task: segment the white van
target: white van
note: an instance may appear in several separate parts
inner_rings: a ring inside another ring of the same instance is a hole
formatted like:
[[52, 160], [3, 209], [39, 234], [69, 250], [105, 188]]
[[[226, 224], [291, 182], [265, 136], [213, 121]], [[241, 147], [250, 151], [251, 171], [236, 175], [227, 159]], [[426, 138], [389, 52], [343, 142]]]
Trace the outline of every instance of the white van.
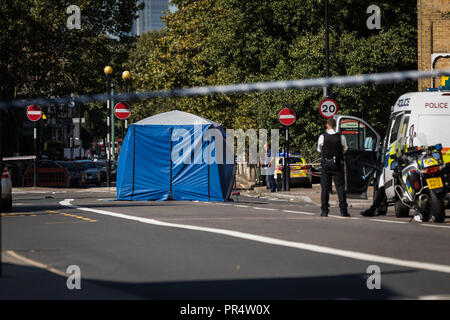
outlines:
[[428, 146], [438, 144], [442, 144], [442, 151], [445, 164], [450, 162], [450, 92], [434, 91], [436, 92], [420, 92], [408, 93], [401, 96], [392, 108], [385, 144], [383, 148], [385, 153], [384, 178], [384, 182], [386, 194], [389, 200], [393, 200], [395, 196], [392, 173], [390, 165], [393, 160], [390, 156], [395, 153], [395, 144], [402, 136], [406, 141], [406, 147], [417, 146]]
[[[450, 91], [433, 91], [431, 92], [414, 92], [405, 94], [399, 97], [392, 109], [383, 145], [380, 150], [379, 142], [380, 137], [371, 126], [361, 119], [350, 116], [339, 115], [335, 116], [337, 123], [337, 130], [346, 137], [349, 148], [346, 157], [346, 182], [347, 192], [350, 196], [357, 195], [362, 198], [366, 198], [367, 187], [371, 179], [371, 174], [375, 171], [376, 161], [383, 161], [384, 165], [383, 171], [385, 191], [389, 202], [395, 201], [394, 182], [390, 165], [393, 160], [390, 156], [395, 153], [395, 143], [403, 136], [407, 147], [416, 146], [442, 144], [442, 151], [445, 164], [450, 162]], [[377, 159], [377, 150], [381, 151], [382, 159]]]

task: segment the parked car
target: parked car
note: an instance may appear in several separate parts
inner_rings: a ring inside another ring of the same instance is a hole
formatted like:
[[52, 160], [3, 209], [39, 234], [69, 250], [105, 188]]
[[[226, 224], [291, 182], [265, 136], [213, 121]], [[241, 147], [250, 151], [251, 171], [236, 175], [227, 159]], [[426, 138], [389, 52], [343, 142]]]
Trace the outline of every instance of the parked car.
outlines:
[[5, 167], [4, 166], [1, 178], [2, 192], [1, 194], [2, 208], [4, 212], [8, 212], [12, 211], [12, 185], [11, 176], [9, 170]]
[[83, 188], [86, 182], [86, 176], [85, 172], [81, 166], [77, 162], [71, 161], [56, 161], [56, 163], [66, 168], [68, 172], [70, 180], [69, 185], [70, 187], [74, 187], [76, 186], [82, 188]]
[[[94, 162], [99, 170], [101, 175], [101, 181], [104, 182], [107, 180], [107, 160], [97, 160], [99, 161], [94, 161]], [[111, 161], [111, 165], [110, 169], [111, 171], [111, 181], [115, 181], [116, 177], [117, 166], [117, 162], [115, 161]]]
[[100, 172], [101, 180], [103, 182], [105, 182], [107, 179], [107, 171], [106, 162], [102, 161], [94, 161], [95, 164]]
[[[290, 185], [299, 184], [306, 187], [312, 188], [312, 170], [311, 165], [307, 164], [304, 158], [299, 154], [289, 154], [290, 176]], [[275, 170], [276, 178], [277, 182], [281, 185], [283, 174], [284, 160], [283, 153], [279, 153], [275, 159], [276, 166]]]
[[77, 160], [76, 163], [80, 165], [85, 174], [85, 179], [86, 184], [96, 184], [98, 187], [101, 183], [101, 174], [94, 161], [90, 160]]

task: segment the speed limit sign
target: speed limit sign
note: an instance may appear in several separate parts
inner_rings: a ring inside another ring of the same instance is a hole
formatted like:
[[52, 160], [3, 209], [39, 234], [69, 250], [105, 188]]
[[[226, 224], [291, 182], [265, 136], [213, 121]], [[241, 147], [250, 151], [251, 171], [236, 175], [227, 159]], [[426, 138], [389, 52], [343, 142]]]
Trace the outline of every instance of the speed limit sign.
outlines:
[[332, 117], [336, 114], [338, 110], [338, 106], [337, 102], [332, 99], [328, 98], [329, 99], [325, 99], [320, 103], [319, 107], [319, 111], [322, 117], [326, 118], [327, 119]]

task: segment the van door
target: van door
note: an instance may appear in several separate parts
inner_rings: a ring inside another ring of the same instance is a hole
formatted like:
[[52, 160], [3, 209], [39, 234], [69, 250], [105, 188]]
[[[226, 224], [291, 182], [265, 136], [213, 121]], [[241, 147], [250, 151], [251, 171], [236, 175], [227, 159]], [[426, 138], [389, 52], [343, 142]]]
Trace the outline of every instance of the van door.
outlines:
[[345, 158], [345, 176], [347, 197], [352, 198], [367, 199], [367, 188], [376, 170], [377, 164], [377, 153], [380, 147], [380, 136], [372, 127], [363, 120], [359, 118], [351, 116], [336, 116], [337, 126], [337, 130], [346, 138], [348, 149]]
[[389, 122], [384, 149], [384, 185], [387, 198], [391, 201], [395, 196], [393, 175], [393, 171], [389, 168], [393, 160], [391, 156], [395, 153], [395, 143], [402, 137], [406, 137], [408, 131], [408, 127], [410, 115], [409, 112], [401, 112], [392, 114]]

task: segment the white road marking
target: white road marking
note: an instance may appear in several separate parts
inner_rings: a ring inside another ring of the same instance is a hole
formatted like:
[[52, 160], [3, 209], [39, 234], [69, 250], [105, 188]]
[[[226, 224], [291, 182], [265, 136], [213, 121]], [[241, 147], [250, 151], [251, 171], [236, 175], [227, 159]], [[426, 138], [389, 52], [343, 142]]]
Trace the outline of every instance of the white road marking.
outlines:
[[292, 213], [300, 214], [309, 215], [315, 215], [315, 213], [305, 212], [300, 211], [286, 210], [282, 210], [283, 212]]
[[243, 208], [247, 208], [250, 206], [246, 205], [239, 205], [237, 204], [233, 206]]
[[66, 199], [60, 202], [61, 205], [73, 208], [81, 211], [92, 212], [113, 217], [130, 220], [153, 225], [167, 227], [220, 234], [236, 238], [259, 242], [268, 244], [281, 246], [337, 256], [358, 260], [394, 265], [403, 267], [433, 271], [446, 273], [450, 273], [450, 266], [446, 265], [431, 263], [409, 260], [405, 260], [354, 251], [339, 249], [323, 246], [299, 242], [290, 241], [231, 230], [172, 223], [141, 217], [133, 216], [125, 214], [109, 211], [76, 206], [71, 203], [74, 199]]
[[328, 217], [336, 218], [341, 219], [349, 219], [354, 220], [358, 220], [361, 218], [355, 217], [346, 217], [335, 215], [328, 215]]
[[408, 224], [408, 222], [400, 221], [385, 220], [383, 219], [369, 219], [370, 221], [383, 222], [391, 223], [402, 224]]
[[274, 208], [258, 207], [250, 207], [253, 209], [260, 210], [274, 211], [278, 210]]
[[450, 300], [450, 294], [437, 294], [435, 295], [431, 295], [419, 296], [418, 299], [421, 300]]
[[435, 225], [427, 224], [420, 224], [423, 226], [427, 227], [442, 228], [450, 228], [450, 226]]

